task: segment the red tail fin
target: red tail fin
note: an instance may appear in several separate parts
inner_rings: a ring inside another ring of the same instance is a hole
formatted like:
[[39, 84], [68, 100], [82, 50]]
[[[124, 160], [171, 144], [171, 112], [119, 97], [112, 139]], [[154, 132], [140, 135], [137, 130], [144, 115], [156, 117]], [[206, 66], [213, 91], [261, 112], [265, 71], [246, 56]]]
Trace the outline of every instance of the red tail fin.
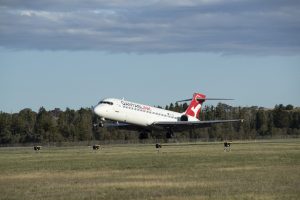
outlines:
[[206, 96], [203, 94], [198, 93], [194, 93], [193, 98], [189, 106], [185, 112], [186, 115], [193, 117], [198, 118], [201, 111], [202, 104], [205, 100]]

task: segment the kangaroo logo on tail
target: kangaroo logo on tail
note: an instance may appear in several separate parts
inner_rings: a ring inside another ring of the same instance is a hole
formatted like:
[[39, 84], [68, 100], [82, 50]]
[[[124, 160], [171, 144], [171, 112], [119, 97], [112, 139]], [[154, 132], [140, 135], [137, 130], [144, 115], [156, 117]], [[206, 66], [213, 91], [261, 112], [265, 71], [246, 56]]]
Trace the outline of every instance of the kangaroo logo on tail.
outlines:
[[[193, 96], [193, 98], [190, 104], [185, 113], [186, 115], [196, 118], [198, 118], [199, 115], [201, 110], [202, 104], [205, 100], [206, 96], [202, 94], [198, 93], [195, 93]], [[199, 99], [201, 100], [196, 100]]]

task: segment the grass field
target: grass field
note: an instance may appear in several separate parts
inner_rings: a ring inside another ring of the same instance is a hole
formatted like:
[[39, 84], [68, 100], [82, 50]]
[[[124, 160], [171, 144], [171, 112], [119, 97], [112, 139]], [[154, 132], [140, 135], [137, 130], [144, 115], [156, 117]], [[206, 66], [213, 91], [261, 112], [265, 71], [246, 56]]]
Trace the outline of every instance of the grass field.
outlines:
[[179, 199], [300, 199], [300, 139], [294, 140], [275, 140], [261, 143], [233, 143], [231, 152], [224, 152], [222, 143], [205, 143], [164, 146], [158, 154], [153, 145], [105, 146], [102, 150], [94, 151], [89, 147], [55, 148], [44, 147], [40, 152], [34, 152], [32, 148], [0, 148], [0, 199], [129, 199], [162, 199], [166, 200]]

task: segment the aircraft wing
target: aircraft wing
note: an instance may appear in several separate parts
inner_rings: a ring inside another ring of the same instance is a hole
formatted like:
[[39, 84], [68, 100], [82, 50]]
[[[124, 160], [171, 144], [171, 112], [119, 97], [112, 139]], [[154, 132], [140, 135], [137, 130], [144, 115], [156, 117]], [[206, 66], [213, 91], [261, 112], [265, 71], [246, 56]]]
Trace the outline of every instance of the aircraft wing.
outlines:
[[155, 122], [150, 126], [152, 126], [156, 128], [170, 128], [174, 129], [181, 130], [192, 128], [201, 128], [210, 127], [214, 124], [226, 123], [237, 122], [243, 122], [243, 120], [241, 119], [235, 119], [231, 120], [217, 120], [199, 121], [175, 121], [177, 122], [172, 121], [168, 122], [169, 121]]
[[106, 123], [105, 122], [104, 127], [109, 128], [117, 128], [125, 130], [137, 131], [146, 130], [159, 130], [166, 129], [170, 128], [175, 131], [181, 131], [186, 130], [192, 128], [203, 128], [210, 127], [214, 124], [226, 123], [239, 122], [243, 122], [243, 119], [234, 119], [232, 120], [218, 120], [198, 121], [167, 121], [155, 122], [150, 125], [151, 126], [144, 127], [132, 124], [119, 122], [114, 122]]
[[111, 122], [107, 123], [108, 122], [104, 123], [104, 127], [107, 128], [117, 128], [130, 131], [140, 131], [145, 129], [145, 127], [142, 127], [137, 125], [121, 122]]

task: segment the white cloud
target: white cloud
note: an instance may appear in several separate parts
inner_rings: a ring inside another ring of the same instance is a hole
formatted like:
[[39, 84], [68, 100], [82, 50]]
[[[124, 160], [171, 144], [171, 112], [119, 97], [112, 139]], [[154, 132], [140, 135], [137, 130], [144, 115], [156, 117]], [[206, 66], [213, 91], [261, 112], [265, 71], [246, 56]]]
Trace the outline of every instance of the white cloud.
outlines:
[[2, 0], [0, 8], [0, 46], [5, 48], [18, 49], [84, 50], [94, 50], [114, 52], [158, 53], [181, 52], [214, 52], [228, 54], [299, 54], [300, 48], [300, 22], [299, 3], [291, 0], [282, 1], [278, 0], [266, 0], [262, 2], [257, 0], [227, 0], [203, 0], [197, 1], [193, 0], [183, 1], [175, 0], [125, 1], [115, 0], [111, 1], [97, 0], [82, 3], [82, 1], [50, 1], [26, 2], [15, 0]]
[[26, 10], [21, 10], [16, 13], [19, 13], [21, 16], [30, 17], [45, 18], [47, 20], [54, 21], [58, 21], [69, 15], [69, 13], [63, 12], [52, 12], [44, 11]]

